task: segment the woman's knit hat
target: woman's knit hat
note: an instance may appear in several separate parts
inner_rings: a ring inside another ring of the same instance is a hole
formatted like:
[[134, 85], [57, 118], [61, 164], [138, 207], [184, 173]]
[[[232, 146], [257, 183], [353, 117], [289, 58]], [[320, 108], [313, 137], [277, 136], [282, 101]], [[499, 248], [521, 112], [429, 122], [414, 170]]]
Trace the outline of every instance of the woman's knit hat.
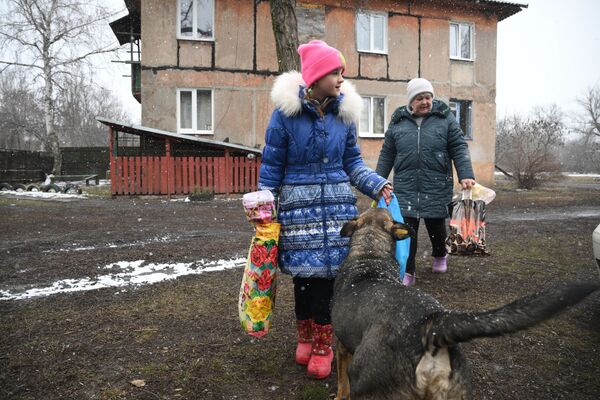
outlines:
[[300, 45], [297, 51], [300, 55], [302, 76], [307, 88], [311, 87], [313, 83], [337, 68], [342, 68], [342, 74], [345, 70], [346, 63], [342, 54], [336, 49], [328, 45], [323, 41], [317, 40], [313, 40], [308, 43]]
[[434, 97], [434, 91], [431, 83], [427, 79], [421, 78], [414, 78], [408, 82], [407, 89], [407, 101], [408, 99], [407, 105], [409, 106], [414, 98], [418, 95], [425, 92], [429, 92]]

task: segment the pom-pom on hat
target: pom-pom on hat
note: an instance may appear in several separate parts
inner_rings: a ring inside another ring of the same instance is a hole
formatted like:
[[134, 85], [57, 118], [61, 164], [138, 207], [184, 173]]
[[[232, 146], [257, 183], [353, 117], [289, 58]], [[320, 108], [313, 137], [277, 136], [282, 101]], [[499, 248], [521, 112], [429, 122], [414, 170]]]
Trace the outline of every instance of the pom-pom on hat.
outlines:
[[307, 88], [311, 87], [315, 82], [332, 71], [338, 68], [342, 68], [344, 73], [346, 64], [344, 57], [338, 50], [328, 45], [324, 41], [318, 40], [313, 40], [308, 43], [300, 45], [297, 51], [300, 55], [302, 76]]
[[427, 79], [421, 78], [414, 78], [408, 82], [407, 89], [407, 101], [408, 99], [407, 105], [411, 106], [410, 105], [413, 99], [418, 95], [425, 92], [430, 92], [434, 97], [434, 91], [431, 83]]

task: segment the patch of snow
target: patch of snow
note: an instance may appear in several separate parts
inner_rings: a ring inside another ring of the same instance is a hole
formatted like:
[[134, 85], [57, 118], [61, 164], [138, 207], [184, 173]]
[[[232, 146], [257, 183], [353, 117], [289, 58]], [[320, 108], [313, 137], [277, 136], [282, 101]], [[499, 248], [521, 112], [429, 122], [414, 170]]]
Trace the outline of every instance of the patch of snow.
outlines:
[[600, 178], [600, 174], [588, 173], [565, 173], [562, 175], [565, 175], [571, 177], [585, 177]]
[[[44, 253], [65, 252], [90, 251], [98, 249], [109, 248], [124, 248], [129, 247], [144, 246], [147, 244], [159, 242], [163, 243], [167, 243], [179, 240], [182, 237], [180, 236], [165, 235], [161, 237], [156, 237], [146, 240], [138, 240], [133, 242], [118, 244], [110, 243], [100, 246], [86, 246], [70, 248], [65, 248], [45, 250], [43, 251]], [[77, 243], [72, 243], [73, 246], [77, 246]]]
[[20, 191], [22, 192], [14, 191], [0, 191], [0, 195], [6, 195], [22, 197], [27, 198], [55, 199], [87, 199], [88, 197], [84, 194], [72, 194], [58, 193], [46, 192]]
[[138, 286], [176, 279], [181, 276], [200, 274], [207, 272], [213, 272], [242, 267], [246, 262], [246, 258], [234, 258], [236, 259], [207, 261], [203, 260], [189, 263], [145, 263], [145, 260], [127, 261], [121, 261], [98, 268], [103, 269], [115, 269], [119, 272], [97, 276], [93, 278], [69, 279], [59, 280], [46, 287], [33, 288], [20, 292], [12, 292], [5, 290], [0, 290], [0, 300], [19, 300], [38, 297], [44, 297], [56, 294], [100, 289], [114, 287]]

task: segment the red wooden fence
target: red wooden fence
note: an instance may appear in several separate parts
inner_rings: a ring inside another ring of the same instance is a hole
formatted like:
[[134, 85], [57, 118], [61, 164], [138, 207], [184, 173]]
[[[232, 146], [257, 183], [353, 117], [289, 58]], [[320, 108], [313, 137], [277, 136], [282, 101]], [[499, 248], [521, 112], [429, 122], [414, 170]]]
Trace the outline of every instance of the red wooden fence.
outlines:
[[136, 156], [128, 157], [118, 156], [113, 158], [115, 165], [111, 167], [111, 180], [112, 194], [116, 195], [137, 194], [187, 194], [192, 193], [196, 190], [218, 193], [244, 193], [257, 190], [258, 173], [260, 162], [259, 158], [250, 159], [246, 157], [168, 157]]

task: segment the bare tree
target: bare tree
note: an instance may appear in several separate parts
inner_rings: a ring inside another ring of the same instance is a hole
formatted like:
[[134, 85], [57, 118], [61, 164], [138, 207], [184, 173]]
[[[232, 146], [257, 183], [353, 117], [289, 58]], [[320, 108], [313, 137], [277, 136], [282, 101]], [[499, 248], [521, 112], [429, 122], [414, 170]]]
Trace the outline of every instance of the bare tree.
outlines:
[[298, 36], [297, 20], [295, 10], [295, 0], [270, 0], [270, 5], [272, 22], [272, 26], [276, 43], [276, 50], [278, 61], [278, 67], [280, 72], [286, 72], [292, 70], [300, 71], [300, 63], [297, 49], [299, 45]]
[[6, 13], [0, 17], [0, 45], [6, 54], [8, 49], [13, 50], [13, 56], [6, 59], [0, 59], [0, 64], [6, 66], [23, 67], [35, 72], [34, 76], [43, 82], [43, 110], [45, 130], [44, 141], [47, 148], [53, 153], [54, 159], [53, 171], [60, 174], [62, 161], [60, 151], [61, 144], [55, 126], [56, 109], [55, 96], [55, 86], [60, 76], [72, 74], [92, 55], [117, 50], [113, 45], [101, 43], [96, 27], [110, 17], [103, 6], [92, 6], [87, 2], [76, 0], [7, 0]]
[[571, 144], [571, 153], [565, 155], [571, 163], [575, 163], [577, 168], [583, 172], [600, 172], [600, 83], [590, 88], [578, 98], [578, 102], [582, 109], [582, 113], [575, 119], [575, 126], [574, 130], [580, 137]]
[[496, 163], [503, 171], [509, 170], [513, 174], [506, 174], [515, 179], [519, 187], [529, 189], [540, 185], [543, 181], [556, 178], [560, 171], [560, 165], [557, 154], [557, 150], [563, 143], [564, 132], [565, 128], [561, 111], [555, 105], [545, 108], [539, 108], [534, 111], [534, 115], [530, 118], [525, 119], [516, 115], [499, 120], [497, 128], [496, 145], [497, 150]]
[[573, 140], [567, 141], [561, 151], [560, 158], [562, 167], [564, 171], [583, 173], [596, 173], [600, 172], [600, 141], [596, 140], [589, 140], [584, 136], [580, 136]]
[[94, 84], [86, 76], [64, 76], [57, 88], [57, 107], [58, 111], [56, 123], [60, 130], [59, 139], [64, 145], [76, 147], [89, 146], [108, 146], [108, 138], [105, 127], [98, 122], [95, 117], [99, 115], [126, 123], [130, 121], [130, 116], [126, 113], [122, 104], [112, 96], [108, 90]]
[[588, 89], [578, 101], [584, 110], [584, 114], [580, 121], [577, 131], [583, 134], [588, 139], [600, 139], [600, 84]]
[[33, 88], [23, 72], [24, 71], [5, 71], [0, 74], [0, 148], [43, 151], [43, 141], [45, 134], [44, 122], [39, 93]]

